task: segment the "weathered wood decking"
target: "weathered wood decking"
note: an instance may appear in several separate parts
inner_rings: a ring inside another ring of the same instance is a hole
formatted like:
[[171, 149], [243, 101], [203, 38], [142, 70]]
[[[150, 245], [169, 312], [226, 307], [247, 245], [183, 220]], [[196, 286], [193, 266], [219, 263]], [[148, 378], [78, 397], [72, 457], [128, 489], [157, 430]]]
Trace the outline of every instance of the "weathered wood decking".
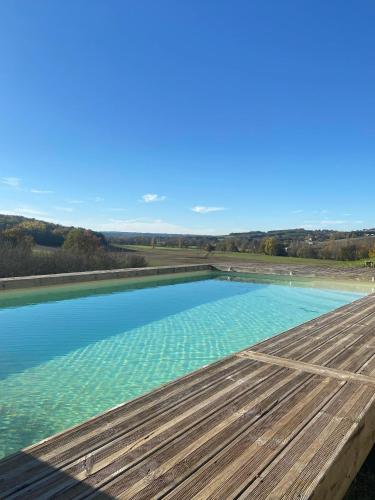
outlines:
[[0, 498], [82, 498], [87, 497], [141, 499], [155, 498], [182, 499], [280, 498], [295, 499], [313, 498], [330, 500], [341, 498], [375, 441], [375, 295], [371, 295], [197, 371], [128, 403], [122, 405], [0, 462]]
[[344, 280], [371, 281], [375, 282], [375, 269], [366, 267], [334, 267], [329, 265], [325, 266], [298, 264], [283, 264], [260, 262], [232, 262], [228, 261], [227, 263], [216, 263], [212, 265], [215, 269], [227, 271], [229, 267], [235, 271], [252, 273], [256, 274], [287, 275], [292, 275], [295, 277], [309, 277], [324, 278]]

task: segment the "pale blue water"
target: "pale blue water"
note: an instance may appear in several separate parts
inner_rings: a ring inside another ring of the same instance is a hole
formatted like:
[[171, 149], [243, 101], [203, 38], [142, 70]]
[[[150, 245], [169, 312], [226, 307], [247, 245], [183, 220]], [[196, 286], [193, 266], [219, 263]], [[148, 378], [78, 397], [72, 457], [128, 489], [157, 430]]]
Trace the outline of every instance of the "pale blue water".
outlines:
[[118, 283], [102, 286], [94, 290], [77, 287], [0, 294], [0, 458], [75, 424], [124, 401], [135, 397], [170, 380], [361, 297], [365, 293], [314, 288], [269, 282], [235, 281], [222, 276], [209, 275], [193, 279], [178, 278], [153, 281], [151, 286]]

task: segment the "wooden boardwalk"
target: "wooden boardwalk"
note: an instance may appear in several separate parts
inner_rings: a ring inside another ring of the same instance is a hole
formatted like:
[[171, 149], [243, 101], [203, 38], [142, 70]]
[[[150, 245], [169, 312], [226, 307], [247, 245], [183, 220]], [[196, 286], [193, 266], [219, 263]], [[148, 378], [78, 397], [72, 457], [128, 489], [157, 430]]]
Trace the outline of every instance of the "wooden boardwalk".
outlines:
[[375, 269], [366, 267], [335, 267], [331, 265], [323, 266], [299, 264], [280, 264], [261, 262], [234, 262], [229, 260], [225, 263], [213, 263], [212, 266], [216, 269], [226, 271], [230, 268], [235, 271], [239, 272], [259, 274], [284, 275], [292, 275], [295, 277], [308, 277], [325, 278], [337, 280], [351, 280], [373, 282], [375, 287]]
[[341, 498], [375, 442], [375, 295], [371, 295], [311, 321], [188, 375], [29, 448], [0, 462], [0, 498], [110, 498], [141, 499], [157, 498], [178, 499], [302, 499], [311, 498], [332, 500]]

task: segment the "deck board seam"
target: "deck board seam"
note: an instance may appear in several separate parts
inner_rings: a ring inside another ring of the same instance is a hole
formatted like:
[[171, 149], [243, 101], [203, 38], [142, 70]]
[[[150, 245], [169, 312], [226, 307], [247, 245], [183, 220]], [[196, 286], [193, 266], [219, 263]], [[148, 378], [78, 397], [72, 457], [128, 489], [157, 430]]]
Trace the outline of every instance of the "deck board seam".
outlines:
[[287, 358], [261, 353], [256, 351], [248, 350], [235, 355], [239, 357], [243, 357], [267, 363], [297, 370], [303, 371], [327, 377], [353, 382], [359, 382], [363, 384], [375, 386], [375, 378], [367, 375], [362, 375], [358, 373], [349, 371], [330, 368], [312, 363], [293, 360]]

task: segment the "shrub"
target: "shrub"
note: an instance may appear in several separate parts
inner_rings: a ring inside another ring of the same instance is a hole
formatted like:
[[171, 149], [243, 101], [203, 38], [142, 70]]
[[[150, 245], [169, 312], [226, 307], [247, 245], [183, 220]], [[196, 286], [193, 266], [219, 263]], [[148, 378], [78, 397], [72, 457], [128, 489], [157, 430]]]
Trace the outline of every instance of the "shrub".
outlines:
[[147, 267], [147, 262], [143, 257], [138, 255], [127, 255], [114, 253], [103, 250], [96, 251], [89, 254], [73, 252], [65, 249], [58, 249], [54, 251], [33, 253], [30, 249], [21, 245], [14, 245], [8, 242], [0, 243], [0, 277], [11, 277], [87, 271], [134, 267]]
[[34, 240], [32, 236], [26, 234], [21, 228], [16, 226], [5, 230], [0, 234], [0, 241], [10, 245], [15, 248], [16, 246], [21, 247], [25, 250], [31, 252], [32, 247], [34, 244]]
[[63, 247], [65, 249], [75, 253], [85, 254], [89, 254], [98, 251], [102, 246], [102, 242], [100, 238], [93, 232], [89, 230], [77, 229], [71, 229], [67, 235], [64, 242]]
[[134, 254], [136, 255], [128, 255], [125, 260], [125, 268], [129, 268], [136, 267], [134, 268], [143, 267], [147, 267], [147, 260], [143, 256]]
[[356, 245], [351, 244], [347, 244], [347, 245], [341, 247], [340, 250], [339, 259], [342, 260], [355, 260], [357, 257], [357, 249]]

